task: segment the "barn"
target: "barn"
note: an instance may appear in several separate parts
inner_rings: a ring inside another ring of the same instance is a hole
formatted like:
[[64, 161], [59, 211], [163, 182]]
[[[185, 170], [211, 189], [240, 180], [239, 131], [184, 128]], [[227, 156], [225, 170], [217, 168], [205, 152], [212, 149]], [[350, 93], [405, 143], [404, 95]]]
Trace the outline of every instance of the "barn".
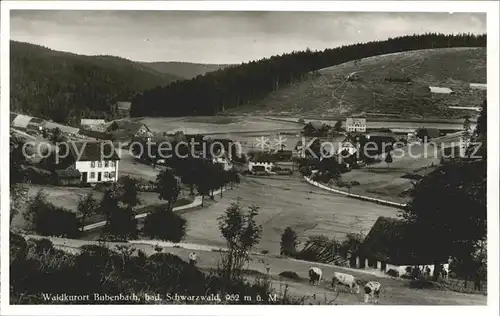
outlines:
[[384, 217], [379, 217], [368, 234], [365, 238], [358, 251], [351, 259], [351, 264], [359, 268], [372, 269], [376, 269], [386, 273], [390, 269], [398, 271], [399, 275], [403, 275], [407, 274], [408, 269], [417, 266], [423, 270], [427, 267], [430, 268], [432, 274], [435, 268], [433, 262], [441, 262], [445, 270], [448, 270], [449, 266], [448, 258], [444, 256], [441, 258], [433, 258], [421, 259], [416, 257], [411, 248], [411, 245], [405, 239], [406, 232], [404, 223], [400, 220], [394, 218]]

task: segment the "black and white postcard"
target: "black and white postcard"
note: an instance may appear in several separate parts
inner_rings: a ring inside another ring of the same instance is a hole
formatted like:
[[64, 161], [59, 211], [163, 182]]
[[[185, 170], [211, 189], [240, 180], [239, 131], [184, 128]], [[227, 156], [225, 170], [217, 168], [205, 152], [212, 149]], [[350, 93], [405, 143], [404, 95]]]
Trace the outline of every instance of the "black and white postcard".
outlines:
[[[498, 38], [499, 3], [495, 1], [219, 1], [2, 1], [1, 163], [2, 233], [1, 306], [3, 315], [231, 315], [296, 313], [295, 305], [308, 305], [312, 313], [421, 315], [438, 305], [448, 305], [444, 313], [498, 315], [498, 133]], [[396, 310], [376, 306], [401, 305]]]

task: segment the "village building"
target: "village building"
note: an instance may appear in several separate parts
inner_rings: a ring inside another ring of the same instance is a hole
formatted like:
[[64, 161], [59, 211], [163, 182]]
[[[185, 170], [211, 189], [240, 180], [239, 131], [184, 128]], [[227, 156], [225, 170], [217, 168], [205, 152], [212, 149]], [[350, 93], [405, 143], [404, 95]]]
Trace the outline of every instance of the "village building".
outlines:
[[93, 142], [71, 142], [69, 148], [70, 152], [69, 159], [70, 168], [78, 170], [81, 175], [80, 180], [81, 182], [91, 184], [103, 182], [115, 182], [118, 180], [119, 162], [119, 156], [115, 149], [109, 143]]
[[366, 122], [366, 118], [356, 117], [350, 117], [346, 118], [345, 128], [347, 132], [366, 132], [366, 127], [367, 129]]
[[117, 114], [121, 117], [127, 117], [130, 115], [131, 103], [131, 102], [122, 101], [118, 101], [116, 105], [117, 109]]
[[42, 119], [29, 116], [25, 115], [15, 114], [11, 116], [11, 127], [19, 129], [24, 131], [28, 131], [37, 133], [41, 133], [46, 126], [46, 121]]
[[402, 221], [394, 218], [383, 217], [379, 217], [368, 234], [365, 238], [359, 250], [350, 257], [351, 265], [357, 268], [372, 269], [376, 269], [384, 273], [390, 270], [398, 271], [399, 276], [408, 275], [415, 266], [424, 271], [429, 268], [431, 276], [435, 269], [434, 263], [439, 262], [445, 271], [449, 271], [449, 262], [447, 257], [422, 259], [415, 256], [411, 249], [411, 246], [405, 242], [404, 235], [404, 226]]
[[116, 120], [109, 125], [106, 130], [107, 133], [115, 134], [119, 134], [123, 137], [116, 137], [119, 138], [132, 139], [136, 138], [145, 137], [151, 137], [154, 135], [149, 128], [145, 124], [138, 122], [132, 122], [125, 120]]
[[97, 131], [104, 132], [107, 126], [106, 125], [106, 121], [103, 119], [81, 119], [80, 126], [83, 129]]

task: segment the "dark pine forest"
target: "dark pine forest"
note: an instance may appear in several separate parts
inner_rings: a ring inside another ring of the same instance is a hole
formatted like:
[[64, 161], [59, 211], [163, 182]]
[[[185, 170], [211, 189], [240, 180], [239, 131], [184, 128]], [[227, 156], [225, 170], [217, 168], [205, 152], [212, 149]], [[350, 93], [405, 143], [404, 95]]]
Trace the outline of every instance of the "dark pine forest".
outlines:
[[219, 112], [233, 108], [240, 107], [260, 99], [286, 85], [302, 80], [309, 72], [351, 61], [378, 55], [423, 49], [458, 47], [486, 47], [486, 35], [459, 34], [455, 35], [431, 34], [406, 36], [393, 38], [383, 41], [376, 41], [339, 47], [322, 51], [299, 51], [250, 62], [201, 75], [189, 80], [175, 82], [165, 87], [157, 87], [136, 95], [132, 100], [131, 116], [172, 116], [213, 115]]

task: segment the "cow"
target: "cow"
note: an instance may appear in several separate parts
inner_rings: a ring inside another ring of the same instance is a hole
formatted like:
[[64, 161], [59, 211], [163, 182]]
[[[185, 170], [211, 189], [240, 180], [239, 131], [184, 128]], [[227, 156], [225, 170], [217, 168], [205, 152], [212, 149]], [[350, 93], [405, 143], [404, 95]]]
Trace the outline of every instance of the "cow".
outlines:
[[320, 268], [315, 267], [311, 267], [309, 270], [309, 283], [315, 285], [319, 285], [320, 281], [322, 277], [322, 272]]
[[195, 266], [197, 261], [197, 257], [195, 252], [191, 252], [188, 256], [189, 261], [190, 265]]
[[358, 295], [360, 291], [360, 290], [359, 286], [355, 277], [349, 274], [342, 273], [338, 272], [334, 272], [334, 274], [332, 278], [332, 287], [335, 292], [337, 283], [349, 287], [351, 293], [353, 293], [353, 289]]
[[364, 296], [364, 302], [367, 303], [371, 297], [376, 305], [379, 301], [379, 297], [381, 288], [381, 284], [379, 282], [375, 281], [370, 281], [365, 284], [364, 289], [365, 293]]

